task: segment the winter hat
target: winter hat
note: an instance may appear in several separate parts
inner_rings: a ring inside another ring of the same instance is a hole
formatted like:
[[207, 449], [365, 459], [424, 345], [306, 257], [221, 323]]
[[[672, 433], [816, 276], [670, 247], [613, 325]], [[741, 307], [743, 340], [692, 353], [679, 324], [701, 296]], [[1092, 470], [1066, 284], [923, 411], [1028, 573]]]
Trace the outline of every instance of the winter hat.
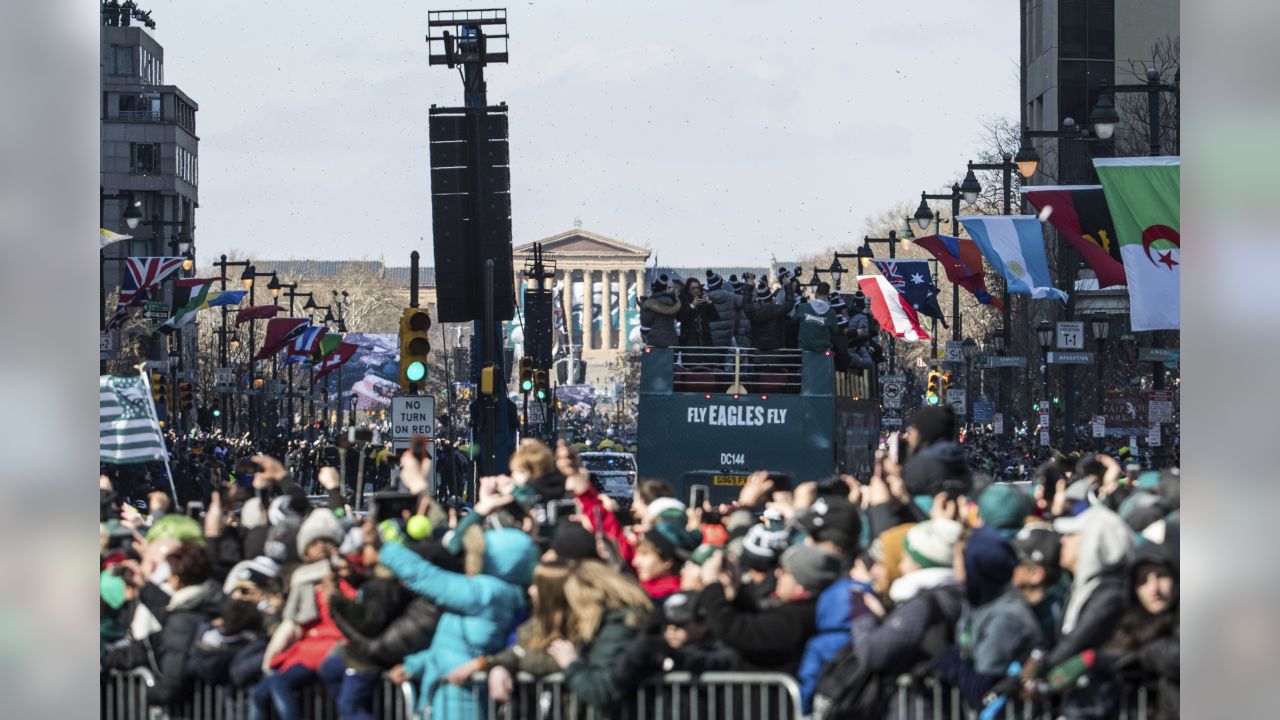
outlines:
[[763, 525], [758, 524], [752, 526], [747, 532], [743, 540], [742, 552], [742, 558], [745, 565], [753, 570], [766, 571], [772, 569], [776, 564], [778, 556], [787, 547], [788, 535], [785, 530], [769, 530]]
[[261, 499], [257, 497], [253, 497], [244, 501], [241, 507], [239, 518], [239, 524], [243, 529], [248, 530], [265, 525], [266, 519]]
[[723, 284], [723, 279], [717, 274], [711, 270], [706, 270], [706, 276], [707, 280], [705, 286], [705, 290], [712, 291], [720, 288]]
[[656, 293], [668, 291], [670, 284], [670, 279], [668, 275], [664, 273], [655, 278], [652, 282], [650, 288], [651, 292]]
[[956, 438], [957, 424], [955, 414], [950, 406], [941, 405], [926, 407], [917, 411], [911, 416], [910, 425], [915, 428], [920, 438], [920, 446], [928, 446], [940, 441], [954, 440]]
[[262, 552], [273, 560], [282, 564], [295, 562], [299, 560], [299, 555], [296, 550], [298, 534], [303, 520], [293, 515], [287, 515], [278, 523], [268, 526]]
[[647, 516], [657, 518], [665, 518], [674, 519], [678, 516], [683, 520], [686, 507], [681, 501], [671, 497], [662, 497], [656, 499], [648, 505], [647, 512]]
[[886, 593], [890, 585], [902, 575], [899, 568], [902, 558], [905, 553], [905, 538], [908, 532], [916, 526], [911, 523], [905, 523], [883, 531], [872, 543], [869, 552], [873, 558], [884, 565], [886, 576], [886, 586], [877, 589]]
[[830, 541], [848, 555], [853, 556], [857, 554], [859, 537], [861, 532], [861, 522], [857, 509], [844, 497], [836, 495], [820, 496], [807, 508], [796, 516], [796, 526], [816, 541]]
[[964, 548], [965, 586], [970, 605], [975, 608], [982, 606], [1001, 595], [1011, 580], [1014, 568], [1018, 565], [1018, 556], [1004, 536], [989, 528], [979, 528], [972, 532]]
[[665, 624], [683, 626], [706, 618], [707, 612], [697, 601], [697, 594], [689, 591], [680, 591], [668, 596], [662, 604], [662, 613]]
[[797, 583], [813, 595], [818, 595], [829, 585], [837, 580], [840, 574], [840, 561], [837, 556], [819, 547], [810, 545], [793, 545], [781, 554], [780, 565], [794, 577]]
[[100, 598], [113, 610], [119, 610], [126, 601], [126, 584], [122, 576], [113, 573], [111, 567], [100, 572]]
[[931, 502], [932, 496], [944, 491], [956, 494], [968, 494], [972, 487], [972, 476], [968, 467], [966, 454], [961, 444], [951, 441], [941, 441], [928, 446], [911, 457], [903, 467], [902, 475], [907, 491], [913, 496], [924, 496]]
[[910, 556], [923, 568], [938, 567], [951, 567], [953, 563], [954, 547], [964, 529], [958, 522], [947, 519], [934, 519], [917, 524], [907, 532], [904, 542], [904, 551]]
[[1163, 497], [1167, 506], [1177, 510], [1180, 506], [1180, 471], [1177, 467], [1163, 471], [1159, 476], [1157, 492]]
[[1055, 571], [1059, 567], [1060, 547], [1060, 536], [1043, 524], [1024, 526], [1011, 541], [1011, 545], [1021, 562], [1034, 564]]
[[998, 531], [1006, 537], [1012, 537], [1023, 525], [1029, 512], [1029, 503], [1021, 490], [1009, 483], [992, 483], [978, 497], [978, 512], [985, 527]]
[[539, 558], [536, 545], [527, 533], [515, 528], [502, 528], [483, 532], [483, 573], [525, 588], [531, 584], [534, 570]]
[[299, 557], [304, 555], [307, 547], [316, 540], [330, 540], [335, 547], [341, 544], [344, 535], [341, 523], [331, 510], [324, 508], [318, 508], [309, 514], [306, 519], [302, 522], [297, 534], [296, 546]]
[[842, 314], [837, 317], [837, 327], [847, 327], [848, 321], [848, 317]]
[[681, 521], [663, 518], [658, 521], [644, 536], [644, 540], [650, 543], [656, 550], [662, 559], [681, 563], [689, 559], [693, 551], [702, 543], [702, 537], [700, 532], [696, 530], [688, 530]]
[[204, 546], [205, 540], [202, 527], [197, 521], [185, 515], [173, 514], [166, 514], [155, 521], [146, 534], [145, 539], [149, 543], [162, 538], [172, 538], [182, 542], [192, 542]]
[[859, 290], [852, 295], [850, 302], [852, 309], [856, 312], [864, 310], [866, 306], [866, 299], [864, 293]]
[[829, 294], [829, 305], [831, 309], [838, 310], [846, 306], [845, 300], [839, 292], [834, 291]]
[[730, 286], [735, 292], [741, 290], [744, 283], [740, 280], [736, 274], [731, 274], [728, 281]]
[[222, 586], [224, 594], [230, 595], [236, 586], [242, 582], [250, 582], [259, 587], [265, 589], [275, 586], [278, 582], [280, 568], [277, 562], [266, 556], [259, 556], [239, 562], [233, 566]]
[[595, 536], [581, 525], [574, 523], [567, 523], [560, 525], [550, 544], [550, 549], [555, 551], [557, 558], [562, 561], [575, 560], [600, 559], [597, 551]]

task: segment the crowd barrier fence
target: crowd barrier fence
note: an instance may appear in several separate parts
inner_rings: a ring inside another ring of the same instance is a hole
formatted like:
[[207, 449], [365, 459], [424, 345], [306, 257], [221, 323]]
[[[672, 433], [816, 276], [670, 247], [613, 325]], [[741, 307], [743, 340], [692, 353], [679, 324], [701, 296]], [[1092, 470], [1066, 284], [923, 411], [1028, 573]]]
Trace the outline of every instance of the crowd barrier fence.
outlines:
[[[457, 697], [469, 710], [445, 703], [445, 718], [512, 720], [635, 720], [654, 718], [665, 720], [735, 720], [742, 718], [765, 720], [801, 720], [799, 685], [792, 676], [779, 673], [716, 672], [697, 675], [674, 671], [644, 684], [617, 707], [601, 710], [585, 704], [566, 690], [559, 674], [536, 678], [521, 673], [509, 703], [498, 703], [488, 696], [484, 674], [476, 675]], [[145, 690], [155, 680], [149, 671], [144, 669], [108, 674], [101, 691], [102, 720], [232, 720], [249, 717], [250, 691], [196, 683], [189, 701], [172, 708], [149, 707]], [[956, 690], [927, 677], [920, 680], [906, 675], [899, 677], [887, 718], [894, 720], [979, 720], [981, 714], [964, 703]], [[398, 685], [384, 679], [374, 696], [373, 716], [390, 720], [433, 720], [414, 713], [416, 696], [410, 684]], [[1057, 700], [1032, 703], [1010, 703], [990, 718], [1004, 720], [1055, 720], [1063, 715]], [[1150, 691], [1142, 685], [1123, 686], [1117, 720], [1149, 720]], [[301, 717], [305, 720], [337, 720], [334, 706], [318, 683], [303, 692]]]

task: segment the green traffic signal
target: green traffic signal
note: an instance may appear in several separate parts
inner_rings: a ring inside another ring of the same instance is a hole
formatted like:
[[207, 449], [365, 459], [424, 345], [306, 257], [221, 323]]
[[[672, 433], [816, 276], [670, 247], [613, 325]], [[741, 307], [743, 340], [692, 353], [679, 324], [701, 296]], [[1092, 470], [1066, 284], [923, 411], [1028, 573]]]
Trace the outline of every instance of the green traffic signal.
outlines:
[[1058, 405], [1060, 401], [1059, 397], [1055, 396], [1053, 399], [1053, 403], [1056, 405], [1057, 403]]
[[214, 408], [212, 412], [213, 417], [220, 417], [221, 415], [221, 410], [217, 408]]
[[544, 389], [540, 389], [535, 393], [537, 400], [544, 400], [546, 397], [546, 393]]
[[927, 401], [929, 405], [937, 405], [940, 398], [935, 394], [931, 394], [927, 396]]
[[[521, 390], [525, 392], [529, 392], [533, 387], [533, 381], [530, 379], [526, 379], [521, 381]], [[541, 397], [541, 393], [539, 393], [539, 397]]]
[[406, 379], [412, 382], [417, 382], [422, 380], [426, 374], [426, 368], [424, 363], [420, 361], [412, 361], [406, 368], [405, 373]]

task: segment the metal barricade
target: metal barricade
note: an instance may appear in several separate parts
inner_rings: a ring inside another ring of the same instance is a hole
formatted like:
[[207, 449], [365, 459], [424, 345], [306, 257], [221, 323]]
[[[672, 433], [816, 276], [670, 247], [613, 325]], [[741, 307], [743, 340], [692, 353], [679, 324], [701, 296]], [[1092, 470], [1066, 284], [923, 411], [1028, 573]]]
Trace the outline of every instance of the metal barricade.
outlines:
[[671, 347], [675, 364], [673, 368], [673, 387], [678, 392], [800, 394], [802, 385], [803, 365], [803, 351], [794, 349], [762, 350], [732, 347], [678, 347]]
[[[910, 675], [898, 676], [896, 691], [891, 700], [889, 717], [898, 720], [978, 720], [981, 712], [971, 708], [955, 688], [950, 687], [931, 677], [917, 679]], [[1001, 720], [1056, 720], [1064, 715], [1063, 704], [1070, 701], [1062, 696], [1054, 696], [1046, 699], [1028, 702], [1010, 701], [993, 717]], [[1120, 720], [1149, 720], [1151, 690], [1143, 685], [1119, 685], [1115, 719]]]
[[[196, 720], [240, 720], [249, 716], [252, 688], [237, 688], [194, 682], [188, 699], [175, 707], [151, 707], [147, 700], [146, 689], [154, 684], [154, 677], [147, 669], [136, 669], [131, 671], [110, 673], [101, 689], [102, 720], [176, 720], [180, 718]], [[413, 692], [409, 689], [385, 679], [373, 695], [373, 716], [389, 720], [412, 720]], [[322, 685], [318, 681], [301, 692], [301, 717], [310, 720], [333, 720], [337, 717], [333, 702], [327, 696]]]
[[466, 688], [451, 695], [455, 702], [437, 702], [445, 718], [491, 718], [505, 720], [645, 720], [651, 719], [732, 720], [751, 718], [775, 720], [797, 720], [801, 717], [799, 687], [793, 676], [780, 673], [752, 673], [718, 672], [695, 675], [680, 672], [666, 674], [643, 683], [626, 694], [618, 704], [605, 708], [591, 706], [569, 692], [560, 674], [535, 678], [523, 673], [518, 676], [509, 702], [499, 704], [488, 694], [485, 674], [476, 675]]

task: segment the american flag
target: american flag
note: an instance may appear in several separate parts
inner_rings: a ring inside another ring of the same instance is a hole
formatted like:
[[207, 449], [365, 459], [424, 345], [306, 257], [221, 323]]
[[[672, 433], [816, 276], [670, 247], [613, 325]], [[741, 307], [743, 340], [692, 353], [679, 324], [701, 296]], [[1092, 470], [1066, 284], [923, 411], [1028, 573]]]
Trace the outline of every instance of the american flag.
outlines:
[[155, 460], [167, 460], [167, 451], [148, 383], [144, 376], [122, 377], [103, 375], [100, 379], [100, 458], [102, 462], [117, 464], [144, 462]]

